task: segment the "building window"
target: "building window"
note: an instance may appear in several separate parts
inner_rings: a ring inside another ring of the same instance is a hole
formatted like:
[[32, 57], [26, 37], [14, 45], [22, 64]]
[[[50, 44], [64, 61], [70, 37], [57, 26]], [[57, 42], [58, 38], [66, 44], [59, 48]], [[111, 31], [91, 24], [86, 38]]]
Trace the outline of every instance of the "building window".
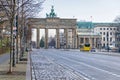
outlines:
[[105, 32], [102, 34], [105, 35]]
[[116, 30], [116, 28], [113, 29]]
[[105, 37], [103, 37], [103, 41], [105, 41]]
[[109, 32], [107, 32], [106, 37], [109, 37]]
[[107, 41], [109, 41], [109, 38], [107, 36]]
[[109, 29], [112, 30], [112, 28]]
[[99, 33], [102, 34], [102, 32]]
[[110, 43], [112, 41], [112, 37], [110, 37]]
[[103, 47], [105, 47], [105, 43], [103, 43]]
[[117, 38], [117, 41], [119, 41], [119, 38]]
[[108, 42], [107, 45], [108, 47]]
[[109, 28], [106, 29], [109, 30]]
[[89, 43], [89, 38], [85, 38], [85, 43]]
[[110, 32], [110, 35], [112, 35], [112, 32]]
[[105, 28], [104, 29], [105, 31]]
[[102, 28], [99, 29], [102, 30]]
[[80, 43], [84, 43], [84, 39], [82, 37], [80, 40]]

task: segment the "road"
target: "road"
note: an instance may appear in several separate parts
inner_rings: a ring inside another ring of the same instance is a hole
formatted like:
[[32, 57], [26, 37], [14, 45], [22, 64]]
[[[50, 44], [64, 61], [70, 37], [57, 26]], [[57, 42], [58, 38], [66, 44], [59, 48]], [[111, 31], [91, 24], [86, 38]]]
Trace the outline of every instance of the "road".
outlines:
[[118, 56], [113, 56], [93, 54], [88, 52], [71, 51], [58, 50], [52, 49], [36, 49], [38, 50], [33, 50], [34, 53], [39, 53], [36, 55], [41, 55], [45, 56], [54, 62], [58, 64], [63, 66], [64, 67], [69, 69], [72, 70], [78, 74], [82, 75], [83, 76], [87, 78], [85, 79], [92, 80], [120, 80], [120, 57]]
[[9, 59], [9, 54], [1, 54], [0, 57], [0, 64], [2, 64], [3, 63]]

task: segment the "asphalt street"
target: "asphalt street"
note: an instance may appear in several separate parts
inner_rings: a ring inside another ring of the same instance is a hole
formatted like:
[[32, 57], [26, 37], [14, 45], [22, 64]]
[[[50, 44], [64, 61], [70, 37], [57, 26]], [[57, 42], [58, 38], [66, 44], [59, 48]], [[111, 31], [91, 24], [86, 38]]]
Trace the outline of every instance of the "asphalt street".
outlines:
[[40, 55], [44, 56], [48, 58], [54, 62], [58, 64], [63, 66], [64, 67], [70, 69], [68, 70], [72, 70], [79, 75], [81, 75], [85, 77], [86, 79], [91, 80], [120, 80], [120, 58], [119, 56], [115, 56], [101, 55], [99, 53], [97, 54], [93, 54], [89, 52], [86, 52], [72, 51], [57, 50], [53, 49], [37, 49], [32, 51], [35, 53], [39, 53], [37, 54]]

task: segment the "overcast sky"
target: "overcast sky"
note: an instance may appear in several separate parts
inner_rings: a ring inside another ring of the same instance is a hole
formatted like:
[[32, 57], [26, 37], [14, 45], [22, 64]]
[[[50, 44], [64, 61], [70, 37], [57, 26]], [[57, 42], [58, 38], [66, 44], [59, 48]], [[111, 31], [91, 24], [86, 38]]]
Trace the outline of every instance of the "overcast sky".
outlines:
[[[50, 13], [51, 7], [53, 5], [54, 5], [55, 13], [56, 13], [58, 17], [63, 18], [73, 18], [73, 17], [77, 19], [77, 21], [83, 20], [87, 21], [98, 22], [113, 22], [113, 20], [114, 20], [116, 16], [120, 15], [120, 0], [46, 0], [42, 7], [43, 7], [43, 10], [40, 12], [39, 17], [44, 18], [46, 17], [46, 13]], [[48, 32], [50, 33], [48, 34], [53, 34], [53, 30], [52, 33]], [[34, 36], [35, 38], [36, 34], [34, 34]], [[33, 40], [37, 40], [34, 38], [33, 38]], [[91, 17], [92, 15], [92, 19]], [[44, 31], [40, 31], [42, 32]], [[39, 33], [41, 34], [43, 33]], [[52, 35], [48, 35], [50, 36]]]
[[[44, 17], [42, 18], [46, 17], [46, 13], [49, 13], [51, 9], [51, 6], [54, 5], [55, 11], [56, 12], [58, 17], [63, 18], [77, 18], [78, 21], [83, 20], [90, 21], [92, 20], [94, 22], [112, 22], [115, 18], [116, 16], [120, 15], [120, 0], [46, 0], [42, 7], [43, 7], [43, 9], [40, 14], [39, 17]], [[92, 15], [92, 19], [91, 17]]]

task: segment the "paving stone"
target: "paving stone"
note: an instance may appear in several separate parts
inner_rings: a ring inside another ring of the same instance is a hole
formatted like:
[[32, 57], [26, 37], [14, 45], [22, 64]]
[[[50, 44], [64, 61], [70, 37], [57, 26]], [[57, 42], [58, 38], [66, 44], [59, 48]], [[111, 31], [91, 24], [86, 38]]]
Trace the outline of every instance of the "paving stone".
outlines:
[[53, 61], [46, 57], [36, 53], [32, 54], [31, 55], [31, 59], [32, 63], [31, 61], [32, 65], [32, 80], [35, 80], [33, 79], [38, 80], [82, 80], [79, 76], [70, 71], [59, 65], [53, 62]]

